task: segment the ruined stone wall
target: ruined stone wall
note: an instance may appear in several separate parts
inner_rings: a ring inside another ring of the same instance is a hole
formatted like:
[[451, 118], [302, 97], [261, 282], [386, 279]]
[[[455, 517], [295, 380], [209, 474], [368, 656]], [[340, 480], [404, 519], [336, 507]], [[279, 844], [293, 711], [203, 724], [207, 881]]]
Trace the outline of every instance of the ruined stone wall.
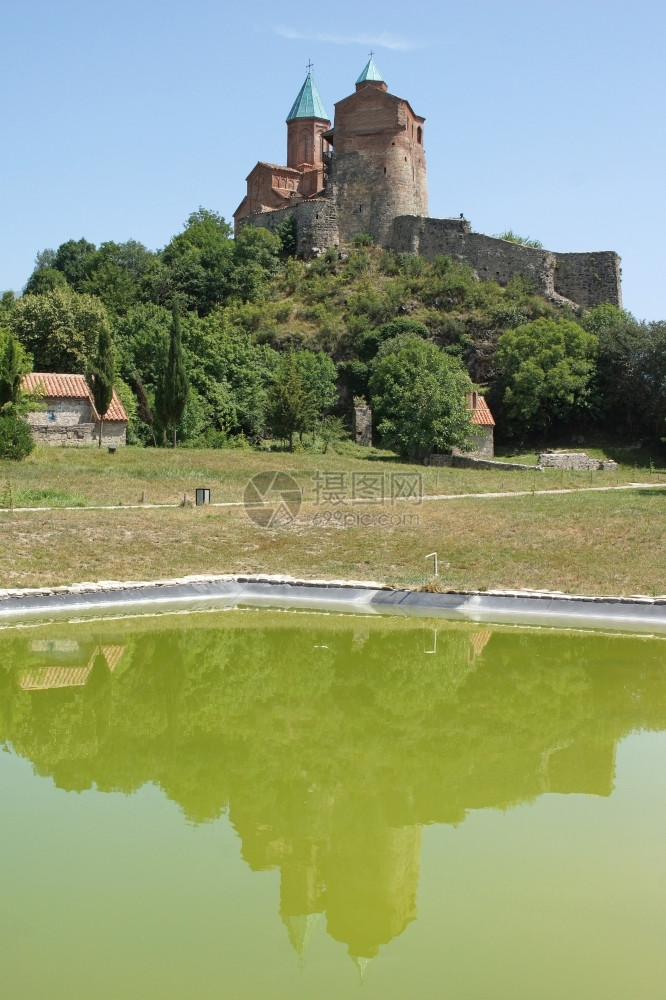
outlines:
[[556, 253], [554, 283], [556, 292], [577, 303], [592, 306], [608, 302], [622, 309], [620, 256], [611, 250], [585, 253]]
[[367, 404], [355, 404], [353, 412], [353, 431], [355, 443], [364, 446], [372, 446], [372, 408]]
[[562, 297], [585, 306], [592, 306], [607, 302], [621, 307], [620, 267], [618, 254], [611, 252], [558, 254], [471, 232], [467, 220], [422, 218], [402, 215], [394, 220], [386, 242], [388, 247], [398, 252], [417, 254], [431, 260], [443, 254], [472, 266], [481, 280], [492, 280], [504, 286], [517, 274], [530, 279], [536, 292], [550, 298]]
[[404, 216], [395, 219], [387, 241], [389, 248], [399, 252], [418, 254], [431, 261], [442, 254], [472, 266], [482, 280], [492, 280], [505, 286], [516, 274], [522, 274], [531, 279], [539, 294], [552, 295], [554, 291], [554, 255], [548, 252], [471, 232], [469, 222], [463, 219], [439, 219]]
[[426, 215], [428, 208], [423, 126], [424, 119], [415, 115], [406, 101], [368, 85], [336, 105], [331, 170], [329, 190], [338, 207], [338, 219], [341, 242], [348, 242], [359, 232], [369, 232], [380, 246], [384, 244], [394, 218], [403, 214]]
[[313, 248], [324, 249], [328, 247], [338, 245], [340, 241], [335, 204], [329, 198], [321, 198], [310, 201], [296, 202], [288, 208], [251, 215], [242, 221], [243, 225], [248, 223], [275, 231], [276, 227], [290, 215], [295, 218], [297, 230], [297, 253], [304, 257], [311, 256]]
[[590, 458], [584, 452], [544, 452], [539, 455], [538, 465], [542, 468], [551, 468], [567, 470], [615, 470], [619, 467], [615, 461], [606, 459], [601, 460]]

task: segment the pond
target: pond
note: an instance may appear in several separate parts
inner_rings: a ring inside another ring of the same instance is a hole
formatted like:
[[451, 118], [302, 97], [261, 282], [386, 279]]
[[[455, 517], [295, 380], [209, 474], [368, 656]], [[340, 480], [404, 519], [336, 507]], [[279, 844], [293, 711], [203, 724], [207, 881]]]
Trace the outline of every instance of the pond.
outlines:
[[238, 609], [218, 612], [48, 624], [0, 629], [0, 872], [3, 994], [15, 1000], [230, 998], [314, 998], [381, 997], [531, 999], [585, 998], [662, 1000], [666, 975], [666, 780], [666, 640], [660, 638], [343, 615]]

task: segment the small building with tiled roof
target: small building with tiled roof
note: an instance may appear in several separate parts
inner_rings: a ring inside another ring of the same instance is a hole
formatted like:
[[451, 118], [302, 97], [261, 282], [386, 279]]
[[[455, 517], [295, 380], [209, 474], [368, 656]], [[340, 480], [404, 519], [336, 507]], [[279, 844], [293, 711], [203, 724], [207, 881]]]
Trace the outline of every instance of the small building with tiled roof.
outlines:
[[495, 421], [484, 397], [477, 390], [467, 395], [468, 406], [472, 413], [472, 421], [475, 445], [473, 451], [465, 453], [474, 457], [485, 459], [494, 459], [494, 431]]
[[[79, 374], [32, 373], [25, 376], [22, 389], [39, 397], [39, 407], [28, 413], [27, 420], [38, 443], [73, 446], [96, 444], [98, 439], [100, 419], [95, 407], [91, 391], [84, 376]], [[111, 403], [103, 421], [103, 442], [108, 445], [125, 445], [128, 417], [114, 389]]]

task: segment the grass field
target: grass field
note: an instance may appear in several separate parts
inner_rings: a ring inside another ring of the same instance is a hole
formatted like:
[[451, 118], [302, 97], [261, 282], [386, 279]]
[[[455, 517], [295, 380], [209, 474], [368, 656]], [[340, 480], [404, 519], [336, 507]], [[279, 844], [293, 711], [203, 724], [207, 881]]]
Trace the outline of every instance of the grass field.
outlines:
[[[348, 454], [339, 455], [331, 450], [325, 455], [303, 451], [293, 453], [244, 450], [216, 450], [123, 448], [111, 456], [105, 448], [52, 448], [41, 446], [26, 460], [20, 463], [0, 461], [0, 497], [10, 485], [13, 507], [53, 507], [139, 504], [145, 490], [148, 503], [175, 504], [198, 486], [211, 487], [211, 501], [240, 501], [248, 479], [257, 473], [278, 468], [289, 472], [308, 496], [315, 498], [313, 477], [317, 473], [343, 472], [349, 474], [382, 473], [389, 477], [396, 472], [410, 471], [422, 475], [424, 494], [487, 492], [617, 485], [634, 481], [666, 480], [666, 469], [651, 471], [647, 456], [630, 451], [617, 472], [585, 472], [447, 469], [412, 465], [398, 460], [389, 453], [347, 445]], [[523, 453], [506, 459], [529, 464], [536, 461], [535, 453]], [[602, 451], [588, 450], [591, 456], [602, 457]]]
[[[109, 579], [150, 579], [211, 572], [284, 573], [308, 577], [370, 579], [403, 586], [421, 586], [428, 578], [427, 552], [439, 552], [441, 586], [457, 589], [533, 588], [600, 594], [666, 593], [666, 473], [625, 464], [615, 473], [532, 472], [431, 469], [399, 463], [386, 454], [340, 456], [239, 451], [163, 451], [126, 449], [113, 455], [94, 449], [38, 449], [27, 462], [0, 464], [0, 494], [9, 479], [14, 506], [49, 506], [47, 511], [0, 510], [0, 586], [40, 586]], [[136, 504], [145, 489], [150, 503], [176, 503], [197, 486], [210, 486], [213, 501], [240, 501], [247, 480], [258, 472], [276, 469], [289, 471], [303, 489], [303, 502], [296, 518], [285, 526], [262, 528], [249, 519], [243, 507], [96, 510], [85, 508], [97, 504]], [[636, 481], [655, 483], [656, 489], [437, 500], [356, 502], [351, 496], [351, 474], [383, 476], [387, 494], [391, 475], [423, 475], [423, 494], [455, 494], [607, 486]], [[318, 471], [320, 484], [342, 487], [334, 503], [313, 481]], [[344, 479], [323, 479], [335, 473]]]

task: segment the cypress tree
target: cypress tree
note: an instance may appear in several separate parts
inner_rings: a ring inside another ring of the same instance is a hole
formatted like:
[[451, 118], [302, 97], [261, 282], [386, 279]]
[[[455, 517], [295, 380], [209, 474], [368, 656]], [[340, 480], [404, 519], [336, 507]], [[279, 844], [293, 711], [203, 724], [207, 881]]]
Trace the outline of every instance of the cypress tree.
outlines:
[[91, 389], [95, 406], [100, 419], [98, 447], [101, 447], [102, 442], [104, 418], [110, 406], [113, 396], [113, 387], [115, 370], [112, 339], [108, 328], [102, 326], [99, 332], [97, 354], [93, 360], [88, 373], [88, 383]]
[[177, 426], [183, 415], [189, 396], [189, 383], [185, 366], [181, 340], [180, 318], [178, 310], [174, 307], [166, 369], [159, 381], [156, 404], [158, 412], [167, 424], [171, 424], [173, 429], [173, 448], [177, 446]]
[[138, 372], [135, 372], [134, 381], [138, 404], [138, 411], [140, 419], [149, 427], [153, 439], [153, 443], [156, 448], [156, 441], [153, 423], [153, 416], [150, 407], [146, 391]]
[[22, 354], [19, 344], [15, 337], [9, 333], [4, 350], [0, 355], [0, 408], [8, 405], [15, 408], [20, 401], [23, 376], [29, 371], [29, 365], [26, 358]]

